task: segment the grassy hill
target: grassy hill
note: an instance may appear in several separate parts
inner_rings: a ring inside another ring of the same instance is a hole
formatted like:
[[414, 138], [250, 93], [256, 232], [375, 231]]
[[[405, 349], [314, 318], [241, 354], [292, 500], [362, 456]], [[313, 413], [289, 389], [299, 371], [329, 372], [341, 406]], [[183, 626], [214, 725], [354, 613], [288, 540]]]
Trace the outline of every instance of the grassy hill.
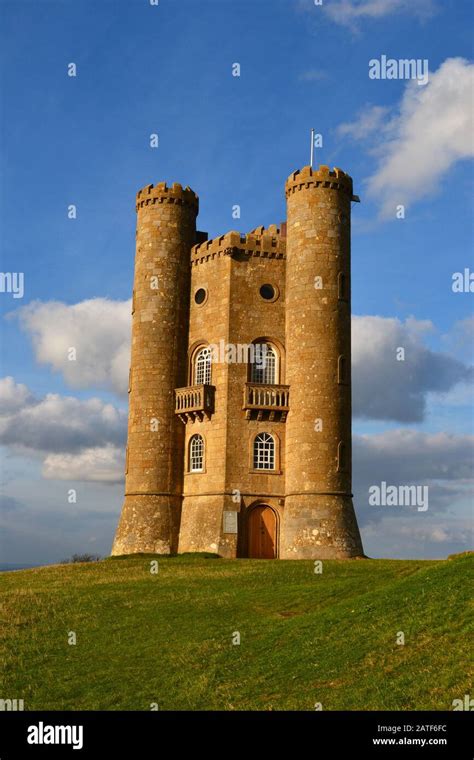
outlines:
[[[158, 703], [160, 710], [277, 710], [312, 710], [318, 701], [325, 710], [423, 709], [450, 710], [453, 698], [461, 698], [472, 689], [468, 665], [468, 572], [472, 570], [472, 554], [443, 561], [395, 561], [389, 560], [325, 561], [322, 574], [315, 574], [312, 561], [236, 561], [187, 555], [171, 558], [160, 557], [158, 574], [150, 573], [151, 556], [104, 560], [98, 563], [61, 565], [0, 574], [3, 679], [0, 698], [24, 698], [26, 709], [149, 710], [152, 703]], [[68, 645], [68, 633], [76, 632], [77, 645]], [[233, 633], [240, 632], [241, 645], [232, 645]], [[405, 645], [396, 644], [399, 631], [405, 634]]]

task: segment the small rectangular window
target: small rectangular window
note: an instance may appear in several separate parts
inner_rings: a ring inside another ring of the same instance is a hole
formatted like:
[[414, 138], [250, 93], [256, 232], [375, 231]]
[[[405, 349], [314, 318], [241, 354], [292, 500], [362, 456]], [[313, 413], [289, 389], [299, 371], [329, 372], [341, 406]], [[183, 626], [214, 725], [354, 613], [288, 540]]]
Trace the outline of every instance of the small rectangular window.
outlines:
[[347, 288], [346, 275], [343, 273], [339, 273], [338, 278], [338, 296], [339, 300], [347, 300]]

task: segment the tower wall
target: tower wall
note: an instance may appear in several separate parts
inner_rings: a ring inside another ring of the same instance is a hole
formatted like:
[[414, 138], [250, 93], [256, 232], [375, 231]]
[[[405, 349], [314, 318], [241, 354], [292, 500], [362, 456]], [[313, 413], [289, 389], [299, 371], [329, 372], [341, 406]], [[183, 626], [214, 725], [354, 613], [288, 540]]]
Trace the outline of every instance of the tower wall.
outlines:
[[[205, 440], [205, 473], [185, 472], [179, 551], [212, 551], [229, 558], [245, 555], [246, 510], [258, 500], [270, 505], [277, 511], [281, 510], [284, 494], [285, 422], [247, 419], [243, 406], [245, 385], [248, 380], [248, 364], [232, 361], [213, 364], [211, 384], [215, 387], [215, 410], [209, 419], [188, 421], [186, 425], [185, 471], [187, 467], [189, 439], [198, 432]], [[284, 344], [285, 336], [284, 292], [285, 284], [285, 244], [276, 225], [267, 230], [260, 228], [244, 236], [234, 231], [195, 247], [192, 256], [189, 355], [197, 345], [222, 343], [236, 347], [250, 344], [261, 337]], [[278, 467], [275, 472], [253, 471], [251, 449], [254, 436], [263, 430], [278, 437]], [[238, 534], [225, 532], [224, 512], [238, 512]], [[271, 283], [278, 290], [278, 297], [273, 302], [265, 301], [259, 294], [260, 286]], [[206, 291], [206, 301], [201, 304], [195, 304], [194, 295], [201, 287]], [[189, 374], [188, 385], [193, 382]]]
[[[282, 512], [285, 488], [285, 422], [281, 421], [278, 414], [271, 420], [267, 412], [260, 420], [255, 413], [248, 420], [242, 407], [244, 386], [251, 378], [248, 364], [237, 363], [230, 366], [228, 390], [228, 404], [231, 411], [227, 422], [226, 481], [226, 490], [228, 494], [239, 492], [240, 498], [228, 499], [227, 510], [239, 510], [239, 540], [236, 546], [237, 556], [249, 557], [248, 534], [248, 524], [251, 508], [258, 503], [269, 505], [277, 515], [279, 526]], [[279, 373], [278, 383], [285, 384], [285, 241], [276, 225], [272, 225], [265, 229], [261, 227], [245, 236], [245, 243], [241, 245], [242, 255], [233, 255], [231, 273], [230, 343], [250, 345], [257, 340], [265, 339], [272, 343], [278, 355]], [[253, 443], [256, 435], [263, 432], [273, 435], [275, 442], [275, 471], [255, 470], [253, 464]], [[264, 300], [260, 294], [260, 287], [268, 283], [275, 289], [276, 297], [272, 300]], [[224, 535], [224, 540], [228, 543], [237, 536]], [[278, 557], [278, 535], [276, 551]]]
[[186, 385], [186, 356], [189, 310], [190, 268], [189, 263], [190, 251], [196, 240], [196, 218], [199, 200], [193, 191], [178, 184], [169, 187], [164, 183], [147, 186], [137, 194], [137, 230], [133, 304], [128, 436], [125, 499], [112, 550], [114, 555], [144, 552], [164, 554], [177, 551], [182, 495], [184, 427], [174, 413], [174, 388]]
[[350, 293], [350, 220], [353, 179], [340, 170], [322, 166], [317, 170], [306, 167], [290, 176], [286, 184], [287, 216], [286, 315], [287, 380], [290, 386], [290, 410], [286, 425], [286, 494], [280, 553], [281, 558], [340, 558], [362, 555], [362, 547], [352, 504], [351, 481], [351, 320]]

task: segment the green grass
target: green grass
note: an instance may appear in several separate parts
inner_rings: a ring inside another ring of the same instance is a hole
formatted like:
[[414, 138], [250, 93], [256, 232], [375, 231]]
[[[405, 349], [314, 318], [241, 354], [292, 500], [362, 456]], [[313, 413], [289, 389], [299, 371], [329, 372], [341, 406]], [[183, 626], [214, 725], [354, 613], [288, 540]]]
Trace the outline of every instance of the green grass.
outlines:
[[[170, 558], [159, 557], [159, 574], [150, 574], [150, 556], [105, 560], [97, 563], [62, 565], [0, 574], [3, 677], [0, 698], [24, 698], [26, 710], [149, 710], [151, 703], [158, 703], [160, 710], [312, 710], [319, 701], [325, 710], [449, 710], [453, 700], [470, 693], [468, 624], [469, 574], [472, 570], [472, 554], [441, 561], [396, 561], [388, 560], [324, 561], [323, 574], [315, 574], [312, 561], [226, 560], [187, 555]], [[68, 631], [76, 632], [77, 645], [68, 645]], [[397, 632], [405, 633], [405, 645], [396, 645]], [[240, 632], [241, 646], [232, 645], [232, 635]]]

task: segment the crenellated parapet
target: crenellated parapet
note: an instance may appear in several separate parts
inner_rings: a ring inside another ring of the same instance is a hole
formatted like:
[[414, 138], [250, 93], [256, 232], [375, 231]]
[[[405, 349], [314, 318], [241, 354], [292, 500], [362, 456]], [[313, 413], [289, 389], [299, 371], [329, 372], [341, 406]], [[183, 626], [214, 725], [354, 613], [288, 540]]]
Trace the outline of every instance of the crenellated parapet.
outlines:
[[139, 190], [136, 196], [136, 210], [152, 204], [161, 203], [168, 203], [190, 207], [194, 208], [197, 215], [199, 207], [199, 199], [196, 193], [192, 189], [187, 186], [183, 188], [180, 183], [173, 183], [169, 188], [166, 182], [160, 182], [155, 185], [151, 184]]
[[191, 263], [195, 265], [208, 261], [220, 256], [253, 256], [272, 259], [286, 259], [286, 239], [283, 230], [276, 225], [271, 225], [267, 228], [261, 226], [256, 228], [247, 234], [242, 234], [237, 231], [231, 231], [221, 236], [194, 246], [191, 250]]
[[301, 169], [294, 172], [289, 176], [286, 182], [285, 189], [286, 197], [304, 188], [308, 188], [312, 186], [324, 188], [335, 189], [347, 193], [353, 200], [353, 182], [351, 177], [341, 169], [337, 168], [330, 170], [329, 166], [321, 165], [318, 169], [306, 166]]

